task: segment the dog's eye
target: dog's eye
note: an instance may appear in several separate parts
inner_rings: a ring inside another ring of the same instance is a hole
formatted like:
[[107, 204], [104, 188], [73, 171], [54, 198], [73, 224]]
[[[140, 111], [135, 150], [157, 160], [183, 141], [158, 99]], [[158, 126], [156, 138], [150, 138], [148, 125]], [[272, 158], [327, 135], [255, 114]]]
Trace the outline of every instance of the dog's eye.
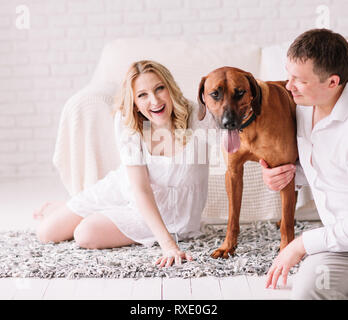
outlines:
[[235, 90], [235, 96], [236, 98], [240, 98], [244, 95], [246, 91], [244, 90], [237, 90], [239, 89]]
[[212, 92], [211, 91], [210, 96], [214, 99], [218, 99], [219, 97], [219, 91], [216, 90]]

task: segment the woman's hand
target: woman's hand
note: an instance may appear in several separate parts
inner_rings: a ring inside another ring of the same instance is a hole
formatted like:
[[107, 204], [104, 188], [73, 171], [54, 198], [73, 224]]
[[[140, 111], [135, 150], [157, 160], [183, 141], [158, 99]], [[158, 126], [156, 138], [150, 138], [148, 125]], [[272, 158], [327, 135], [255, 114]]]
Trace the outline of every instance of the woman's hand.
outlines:
[[273, 168], [269, 168], [269, 167], [265, 160], [261, 159], [259, 162], [262, 167], [262, 173], [264, 182], [268, 187], [270, 189], [274, 191], [280, 191], [289, 184], [294, 177], [296, 170], [296, 166], [292, 164], [288, 164], [280, 166]]
[[156, 260], [155, 264], [162, 268], [163, 267], [168, 267], [172, 265], [174, 263], [181, 266], [182, 260], [186, 259], [188, 261], [192, 261], [193, 259], [191, 255], [187, 252], [186, 253], [180, 250], [178, 246], [174, 243], [170, 247], [163, 249], [162, 250], [162, 257]]

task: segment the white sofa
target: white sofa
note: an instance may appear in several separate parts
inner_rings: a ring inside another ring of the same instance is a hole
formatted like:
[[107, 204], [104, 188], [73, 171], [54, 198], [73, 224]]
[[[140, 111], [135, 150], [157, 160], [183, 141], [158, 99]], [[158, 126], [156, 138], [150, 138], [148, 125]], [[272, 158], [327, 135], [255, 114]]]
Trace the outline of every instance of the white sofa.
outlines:
[[[104, 176], [110, 170], [116, 169], [119, 163], [119, 158], [115, 144], [111, 112], [114, 107], [114, 99], [117, 91], [130, 64], [136, 60], [147, 59], [155, 60], [163, 64], [170, 70], [186, 97], [196, 102], [199, 81], [201, 78], [212, 70], [225, 65], [234, 66], [253, 73], [255, 77], [264, 80], [279, 80], [286, 79], [285, 67], [286, 53], [289, 44], [278, 45], [263, 48], [250, 44], [244, 44], [198, 41], [160, 41], [148, 39], [118, 39], [105, 46], [93, 77], [89, 85], [70, 98], [64, 107], [61, 118], [53, 161], [59, 172], [63, 183], [71, 196]], [[244, 187], [241, 212], [241, 222], [270, 219], [275, 220], [280, 218], [281, 204], [279, 193], [270, 192], [263, 183], [259, 163], [246, 162], [244, 173]], [[228, 201], [225, 191], [224, 168], [212, 168], [209, 183], [209, 192], [207, 204], [203, 214], [204, 220], [208, 222], [224, 222], [228, 215]], [[296, 215], [297, 219], [318, 219], [309, 188], [303, 188], [300, 192]]]

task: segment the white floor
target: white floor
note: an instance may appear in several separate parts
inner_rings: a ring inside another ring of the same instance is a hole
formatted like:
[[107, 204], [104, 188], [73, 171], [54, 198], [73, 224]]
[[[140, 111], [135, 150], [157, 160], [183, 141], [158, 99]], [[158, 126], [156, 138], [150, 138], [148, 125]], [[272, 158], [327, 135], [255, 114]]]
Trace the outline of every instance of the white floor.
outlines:
[[[159, 278], [134, 280], [130, 279], [90, 279], [86, 278], [77, 280], [57, 279], [11, 278], [0, 278], [0, 299], [110, 299], [125, 299], [129, 300], [138, 299], [165, 300], [169, 299], [206, 300], [235, 299], [289, 299], [293, 277], [289, 277], [287, 287], [280, 287], [276, 289], [264, 289], [266, 277], [248, 276], [234, 276], [236, 277], [220, 278], [207, 277], [187, 279], [178, 278], [170, 279], [163, 279]], [[58, 178], [28, 178], [19, 180], [9, 179], [1, 179], [0, 184], [0, 230], [35, 228], [36, 223], [31, 216], [34, 209], [40, 207], [42, 203], [49, 200], [54, 201], [63, 201], [68, 199], [68, 195], [63, 188]]]

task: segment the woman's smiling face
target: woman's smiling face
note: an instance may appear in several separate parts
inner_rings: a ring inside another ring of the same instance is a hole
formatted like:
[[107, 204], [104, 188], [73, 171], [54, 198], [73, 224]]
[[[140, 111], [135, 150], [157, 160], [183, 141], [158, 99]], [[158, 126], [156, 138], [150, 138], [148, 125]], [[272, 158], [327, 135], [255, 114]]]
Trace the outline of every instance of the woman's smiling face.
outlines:
[[133, 89], [134, 101], [137, 108], [156, 128], [171, 126], [172, 121], [173, 103], [168, 89], [164, 82], [153, 72], [148, 72], [139, 75], [133, 82]]

